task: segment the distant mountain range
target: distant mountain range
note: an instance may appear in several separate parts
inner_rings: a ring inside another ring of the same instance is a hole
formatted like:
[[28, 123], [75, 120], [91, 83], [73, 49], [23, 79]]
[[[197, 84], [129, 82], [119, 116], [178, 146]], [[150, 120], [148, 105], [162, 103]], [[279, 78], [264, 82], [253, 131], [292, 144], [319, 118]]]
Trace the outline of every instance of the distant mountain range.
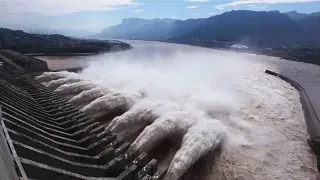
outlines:
[[102, 35], [99, 37], [103, 37], [122, 38], [129, 39], [133, 38], [140, 39], [159, 39], [167, 37], [171, 35], [171, 28], [176, 20], [170, 19], [161, 19], [147, 20], [135, 18], [131, 18], [129, 19], [124, 19], [120, 25], [109, 27], [111, 28], [104, 29], [100, 34]]
[[295, 21], [298, 21], [308, 17], [318, 17], [320, 16], [320, 12], [318, 12], [307, 14], [303, 13], [299, 13], [295, 11], [291, 11], [283, 14], [287, 15], [290, 19], [291, 19]]
[[134, 18], [124, 19], [120, 25], [110, 27], [105, 29], [100, 34], [93, 36], [96, 38], [129, 39], [149, 40], [168, 41], [187, 43], [199, 43], [207, 44], [213, 41], [239, 43], [251, 46], [270, 46], [289, 45], [312, 46], [320, 46], [320, 12], [308, 14], [304, 14], [293, 11], [285, 13], [281, 13], [278, 11], [261, 11], [259, 12], [243, 10], [233, 11], [228, 12], [208, 18], [198, 19], [179, 20], [171, 19], [154, 19], [150, 20]]

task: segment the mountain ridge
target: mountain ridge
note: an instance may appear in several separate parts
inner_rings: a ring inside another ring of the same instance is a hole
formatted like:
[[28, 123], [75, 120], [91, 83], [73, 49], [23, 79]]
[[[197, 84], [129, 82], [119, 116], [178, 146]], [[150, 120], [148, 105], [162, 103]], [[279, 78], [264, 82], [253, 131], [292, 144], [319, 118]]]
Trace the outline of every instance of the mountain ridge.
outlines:
[[311, 17], [320, 16], [320, 10], [319, 12], [309, 13], [310, 14], [304, 13], [299, 13], [296, 11], [290, 11], [283, 14], [287, 15], [290, 18], [295, 21], [298, 21], [308, 17]]
[[320, 45], [320, 39], [314, 39], [318, 36], [316, 31], [311, 29], [315, 27], [317, 30], [320, 25], [317, 20], [317, 17], [320, 17], [320, 12], [305, 14], [292, 11], [285, 13], [281, 13], [277, 10], [271, 11], [262, 11], [234, 10], [207, 18], [180, 20], [164, 18], [165, 19], [150, 19], [128, 18], [123, 20], [121, 24], [104, 29], [104, 30], [95, 37], [103, 38], [126, 39], [151, 40], [161, 41], [170, 40], [177, 42], [182, 42], [199, 41], [205, 43], [205, 41], [218, 41], [239, 43], [239, 42], [251, 45], [263, 45], [267, 46], [280, 45], [297, 45], [297, 44], [314, 46], [315, 45]]
[[278, 11], [265, 11], [259, 12], [243, 10], [234, 11], [226, 12], [218, 16], [214, 16], [207, 19], [206, 23], [199, 27], [191, 33], [184, 36], [184, 38], [189, 38], [190, 40], [196, 38], [200, 40], [204, 41], [208, 39], [217, 40], [227, 42], [241, 42], [247, 44], [243, 42], [254, 43], [251, 41], [260, 41], [256, 43], [259, 43], [267, 39], [272, 43], [278, 44], [278, 41], [281, 40], [285, 44], [290, 41], [291, 38], [300, 34], [303, 32], [301, 28], [288, 17]]
[[49, 34], [33, 34], [27, 33], [21, 30], [13, 30], [5, 28], [0, 28], [0, 49], [11, 49], [23, 53], [48, 53], [46, 54], [55, 53], [94, 53], [94, 54], [113, 51], [126, 50], [132, 47], [127, 43], [97, 40], [90, 40], [78, 39], [72, 38], [57, 34], [47, 35]]

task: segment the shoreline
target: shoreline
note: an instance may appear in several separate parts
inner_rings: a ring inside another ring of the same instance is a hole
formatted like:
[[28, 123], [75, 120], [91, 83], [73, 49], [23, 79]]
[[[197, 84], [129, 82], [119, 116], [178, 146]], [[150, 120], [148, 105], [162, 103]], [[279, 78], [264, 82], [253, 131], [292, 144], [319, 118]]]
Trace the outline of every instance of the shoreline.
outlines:
[[131, 49], [133, 48], [129, 43], [130, 47], [128, 48], [126, 48], [118, 50], [113, 50], [104, 52], [92, 53], [28, 53], [24, 54], [24, 55], [32, 57], [45, 56], [54, 56], [65, 57], [72, 56], [70, 57], [85, 56], [90, 56], [102, 54], [112, 53], [126, 51]]
[[[297, 58], [298, 57], [293, 57], [292, 59], [284, 57], [285, 56], [277, 55], [274, 51], [272, 52], [267, 52], [255, 51], [255, 49], [239, 49], [228, 47], [211, 47], [202, 45], [198, 45], [190, 43], [186, 43], [169, 41], [164, 41], [158, 40], [160, 41], [154, 40], [140, 40], [122, 39], [115, 39], [123, 42], [126, 41], [140, 41], [151, 42], [166, 43], [171, 44], [186, 45], [190, 46], [203, 48], [207, 49], [211, 49], [225, 51], [240, 53], [251, 54], [259, 55], [263, 56], [274, 57], [284, 60], [286, 60], [296, 62], [305, 63], [320, 66], [320, 61], [318, 64], [305, 61], [303, 59], [299, 59], [293, 60], [293, 58]], [[280, 51], [276, 51], [279, 53], [280, 53]], [[298, 55], [297, 53], [296, 55]], [[302, 57], [301, 55], [300, 57]]]

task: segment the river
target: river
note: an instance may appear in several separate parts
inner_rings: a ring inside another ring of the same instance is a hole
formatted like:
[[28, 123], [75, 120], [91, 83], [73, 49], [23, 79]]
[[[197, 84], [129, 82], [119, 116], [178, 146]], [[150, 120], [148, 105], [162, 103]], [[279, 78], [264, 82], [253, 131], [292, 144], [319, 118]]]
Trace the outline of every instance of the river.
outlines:
[[[214, 151], [199, 161], [184, 175], [182, 179], [199, 179], [203, 180], [222, 179], [281, 179], [285, 180], [290, 179], [300, 180], [305, 179], [316, 179], [317, 172], [316, 167], [316, 158], [312, 153], [306, 141], [308, 136], [298, 92], [287, 83], [277, 78], [264, 73], [265, 69], [270, 69], [281, 72], [293, 72], [292, 76], [300, 73], [318, 76], [319, 70], [318, 66], [283, 60], [278, 58], [249, 54], [244, 54], [190, 46], [157, 42], [131, 41], [125, 41], [133, 46], [133, 49], [128, 51], [87, 57], [67, 58], [55, 60], [47, 57], [37, 57], [48, 62], [49, 68], [62, 69], [81, 66], [86, 68], [82, 75], [98, 84], [128, 91], [146, 92], [153, 100], [157, 100], [166, 98], [173, 99], [187, 111], [197, 117], [202, 111], [211, 112], [228, 127], [227, 139], [221, 151]], [[165, 145], [161, 148], [163, 152], [157, 151], [153, 153], [160, 158], [160, 164], [169, 165], [180, 144], [178, 140]], [[310, 84], [311, 79], [303, 81]]]

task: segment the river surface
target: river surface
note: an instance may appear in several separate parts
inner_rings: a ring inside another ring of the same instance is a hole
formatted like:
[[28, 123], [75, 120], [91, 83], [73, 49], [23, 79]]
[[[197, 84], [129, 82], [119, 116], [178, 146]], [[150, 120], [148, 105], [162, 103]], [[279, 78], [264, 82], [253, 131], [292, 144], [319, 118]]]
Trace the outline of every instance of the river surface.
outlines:
[[[229, 122], [229, 126], [238, 130], [231, 133], [227, 145], [223, 147], [220, 153], [216, 151], [209, 154], [197, 163], [184, 175], [183, 179], [197, 179], [201, 180], [224, 179], [259, 179], [263, 180], [270, 179], [294, 179], [298, 180], [309, 179], [316, 179], [317, 172], [315, 155], [313, 155], [306, 141], [309, 137], [306, 126], [298, 92], [287, 83], [277, 78], [263, 73], [267, 69], [282, 72], [294, 77], [305, 77], [300, 81], [309, 87], [305, 89], [311, 93], [319, 92], [316, 86], [311, 86], [315, 81], [320, 83], [319, 74], [319, 66], [288, 61], [277, 58], [251, 54], [241, 54], [237, 53], [190, 46], [157, 42], [131, 41], [125, 41], [133, 46], [132, 50], [96, 56], [57, 59], [50, 57], [36, 57], [48, 61], [49, 68], [56, 69], [62, 69], [76, 67], [89, 67], [84, 74], [89, 78], [106, 75], [104, 81], [121, 88], [133, 90], [141, 85], [145, 88], [145, 84], [135, 79], [141, 79], [147, 81], [153, 86], [164, 91], [172, 92], [172, 96], [179, 97], [175, 92], [190, 93], [184, 89], [189, 88], [201, 96], [197, 89], [210, 80], [210, 87], [234, 91], [241, 96], [241, 101], [227, 97], [226, 107], [231, 107], [237, 111], [233, 114], [236, 118]], [[155, 153], [160, 159], [159, 164], [169, 165], [180, 145], [174, 145], [169, 148], [163, 147]], [[178, 88], [179, 81], [184, 81], [191, 86], [182, 85], [183, 89], [177, 90], [170, 87]], [[209, 103], [210, 106], [214, 106], [218, 110], [226, 110]], [[172, 59], [176, 59], [170, 67], [165, 65], [171, 63]], [[135, 82], [128, 87], [122, 83], [130, 83]], [[104, 60], [113, 62], [105, 64]], [[232, 101], [239, 106], [234, 107]], [[314, 108], [320, 108], [317, 103]], [[167, 70], [162, 67], [173, 68]], [[204, 98], [207, 92], [203, 91]], [[159, 64], [159, 59], [164, 62]], [[165, 79], [157, 77], [165, 76]]]

